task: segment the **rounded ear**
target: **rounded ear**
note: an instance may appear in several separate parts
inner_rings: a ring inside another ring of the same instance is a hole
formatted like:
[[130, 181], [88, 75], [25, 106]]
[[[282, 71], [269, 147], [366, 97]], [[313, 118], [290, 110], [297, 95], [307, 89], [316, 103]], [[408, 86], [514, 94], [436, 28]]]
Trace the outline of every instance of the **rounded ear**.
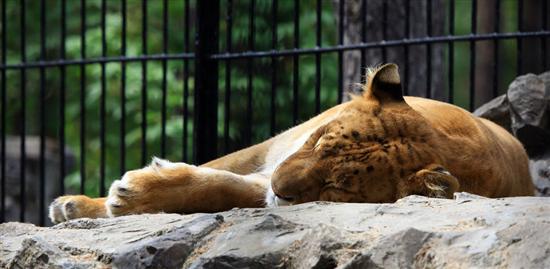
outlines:
[[453, 198], [453, 193], [458, 191], [460, 186], [458, 180], [440, 165], [432, 164], [410, 176], [409, 178], [401, 180], [398, 184], [397, 191], [398, 189], [397, 199], [410, 195], [419, 195], [437, 198]]
[[382, 103], [387, 102], [404, 102], [402, 88], [397, 64], [390, 63], [368, 72], [370, 73], [367, 76], [368, 80], [367, 84], [367, 88], [365, 92], [365, 98], [373, 98], [378, 100]]

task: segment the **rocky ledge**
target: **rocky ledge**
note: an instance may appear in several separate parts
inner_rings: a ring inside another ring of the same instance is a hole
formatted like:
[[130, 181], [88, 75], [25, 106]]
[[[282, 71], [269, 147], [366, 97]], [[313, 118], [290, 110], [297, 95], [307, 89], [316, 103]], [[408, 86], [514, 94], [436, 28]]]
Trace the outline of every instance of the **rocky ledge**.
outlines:
[[349, 204], [318, 202], [271, 209], [237, 209], [216, 214], [196, 214], [188, 215], [166, 214], [137, 215], [106, 219], [78, 219], [47, 228], [21, 223], [8, 223], [0, 225], [0, 267], [15, 268], [254, 268], [386, 268], [434, 267], [469, 268], [475, 267], [550, 268], [550, 197], [524, 197], [497, 199], [489, 199], [458, 192], [453, 200], [409, 196], [392, 204]]

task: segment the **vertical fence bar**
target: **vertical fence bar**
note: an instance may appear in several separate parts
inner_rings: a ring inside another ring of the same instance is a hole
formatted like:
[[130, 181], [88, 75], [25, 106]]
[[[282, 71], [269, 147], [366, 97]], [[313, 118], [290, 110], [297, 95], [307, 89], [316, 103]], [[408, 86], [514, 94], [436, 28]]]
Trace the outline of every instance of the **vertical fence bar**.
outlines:
[[[271, 100], [270, 131], [270, 135], [273, 136], [275, 135], [276, 127], [276, 101], [277, 79], [277, 57], [273, 56], [271, 58]], [[275, 52], [277, 48], [277, 20], [278, 4], [277, 0], [273, 0], [272, 5], [272, 51]]]
[[[66, 91], [66, 69], [64, 65], [59, 65], [60, 75], [60, 88], [59, 119], [59, 123], [60, 121], [58, 132], [60, 144], [59, 151], [59, 173], [60, 177], [59, 182], [59, 195], [63, 195], [65, 192], [65, 186], [64, 181], [66, 168], [65, 155], [65, 107], [66, 99], [65, 101]], [[60, 59], [64, 60], [66, 56], [66, 48], [65, 44], [66, 34], [66, 0], [61, 0], [61, 12], [60, 16], [61, 18], [60, 25], [61, 29], [60, 34]]]
[[[403, 89], [404, 91], [404, 95], [408, 95], [409, 91], [409, 87], [408, 85], [410, 72], [409, 71], [409, 45], [404, 45], [404, 60], [405, 64]], [[410, 4], [409, 0], [404, 0], [403, 6], [404, 4], [405, 8], [405, 38], [408, 39], [410, 38]]]
[[[454, 42], [449, 40], [448, 45], [448, 102], [452, 104], [454, 101]], [[448, 31], [450, 36], [454, 35], [455, 22], [454, 24], [455, 16], [455, 0], [449, 0], [449, 27]]]
[[[165, 58], [162, 62], [162, 82], [161, 89], [162, 87], [161, 120], [161, 152], [160, 154], [162, 158], [166, 158], [166, 131], [167, 109], [167, 61]], [[165, 56], [168, 52], [168, 0], [163, 0], [163, 44], [162, 51]]]
[[[188, 109], [189, 89], [189, 85], [188, 81], [189, 75], [189, 62], [186, 58], [183, 61], [183, 98], [183, 133], [182, 137], [183, 139], [182, 156], [182, 160], [187, 163], [188, 159], [187, 153], [188, 151], [188, 115], [189, 107]], [[184, 20], [184, 52], [189, 52], [189, 15], [190, 13], [189, 0], [185, 0], [184, 5], [184, 11], [185, 15]]]
[[[39, 223], [42, 227], [45, 222], [45, 212], [46, 208], [45, 201], [46, 174], [45, 165], [45, 137], [46, 133], [45, 100], [46, 96], [45, 79], [45, 67], [39, 67], [40, 99], [39, 105], [40, 131], [40, 150], [39, 165], [40, 169], [39, 192]], [[45, 35], [46, 19], [46, 9], [45, 0], [40, 0], [40, 60], [44, 62], [46, 55], [46, 39]]]
[[[122, 176], [126, 170], [126, 142], [125, 138], [126, 134], [126, 73], [126, 64], [123, 60], [121, 63], [121, 72], [120, 103], [121, 114], [120, 129], [120, 146], [119, 144], [120, 157], [119, 161], [120, 165], [120, 170], [119, 174]], [[121, 3], [121, 25], [122, 29], [121, 40], [121, 52], [122, 58], [126, 56], [127, 45], [126, 41], [127, 29], [127, 0], [122, 0]]]
[[[316, 73], [315, 80], [315, 115], [319, 114], [321, 109], [320, 107], [321, 103], [320, 99], [321, 89], [321, 55], [318, 51], [315, 54], [315, 75]], [[321, 48], [321, 43], [322, 13], [322, 9], [321, 0], [317, 0], [316, 5], [316, 48]]]
[[[0, 69], [1, 83], [1, 118], [1, 134], [0, 143], [1, 149], [0, 153], [1, 163], [0, 171], [1, 181], [0, 208], [1, 212], [0, 219], [0, 223], [6, 222], [6, 215], [5, 217], [6, 210], [5, 197], [6, 193], [5, 188], [6, 190], [6, 131], [7, 133], [6, 126], [6, 94], [6, 72], [5, 68]], [[1, 5], [1, 15], [2, 31], [1, 42], [2, 50], [1, 63], [4, 67], [6, 63], [6, 27], [7, 29], [6, 20], [6, 0], [2, 0]]]
[[212, 130], [217, 130], [218, 79], [218, 62], [209, 56], [218, 52], [219, 30], [218, 26], [219, 20], [220, 4], [219, 0], [212, 1], [197, 1], [197, 26], [198, 32], [196, 42], [196, 69], [195, 110], [194, 151], [196, 163], [204, 163], [216, 157], [217, 153], [217, 132]]
[[[229, 152], [230, 142], [229, 132], [231, 113], [231, 65], [232, 63], [230, 59], [227, 59], [225, 63], [225, 97], [224, 103], [225, 107], [224, 118], [224, 152], [227, 153]], [[226, 19], [226, 52], [231, 54], [232, 48], [232, 43], [233, 5], [233, 0], [227, 0]]]
[[[426, 48], [426, 69], [427, 67], [426, 76], [426, 96], [427, 98], [431, 98], [432, 94], [431, 93], [432, 87], [431, 89], [432, 79], [432, 58], [431, 60], [432, 52], [432, 45], [431, 43], [427, 43]], [[427, 2], [426, 12], [427, 14], [426, 18], [427, 28], [427, 36], [431, 38], [432, 32], [432, 0], [426, 0]]]
[[[299, 110], [298, 112], [299, 92], [299, 56], [294, 54], [293, 59], [293, 123], [295, 126], [298, 122], [298, 116]], [[299, 1], [294, 1], [294, 34], [293, 45], [294, 49], [298, 49], [300, 46], [300, 39], [299, 41], [300, 33], [299, 27], [300, 25], [300, 8]]]
[[[499, 92], [499, 82], [498, 78], [499, 70], [499, 43], [498, 39], [495, 39], [493, 43], [493, 63], [492, 61], [493, 67], [493, 88], [492, 93], [493, 97], [494, 97], [498, 96]], [[500, 0], [495, 0], [495, 7], [494, 28], [494, 32], [499, 34], [500, 30]]]
[[[146, 59], [141, 61], [142, 71], [141, 106], [142, 111], [141, 118], [141, 165], [144, 166], [147, 160], [147, 63]], [[147, 56], [147, 0], [142, 0], [142, 54]]]
[[[475, 74], [476, 52], [475, 41], [470, 41], [470, 78], [469, 101], [469, 108], [472, 112], [475, 107], [475, 78], [476, 80]], [[475, 35], [477, 32], [477, 0], [472, 0], [472, 6], [471, 29], [471, 35]]]
[[[247, 146], [251, 144], [252, 129], [253, 115], [253, 107], [252, 103], [253, 95], [253, 59], [249, 58], [247, 61], [247, 71], [248, 75], [247, 86], [247, 121], [244, 138], [245, 142]], [[255, 7], [256, 3], [255, 0], [251, 0], [249, 7], [249, 38], [248, 43], [249, 51], [255, 51]]]
[[[386, 41], [388, 37], [387, 35], [388, 19], [388, 6], [387, 1], [382, 1], [382, 29], [382, 41]], [[382, 47], [382, 60], [384, 64], [388, 61], [387, 54], [387, 49], [386, 47]]]
[[[20, 85], [21, 89], [20, 96], [21, 103], [20, 118], [20, 134], [21, 138], [20, 149], [20, 209], [19, 221], [23, 223], [25, 219], [26, 199], [26, 136], [26, 121], [25, 123], [26, 115], [26, 69], [22, 67], [20, 77]], [[21, 63], [26, 63], [26, 19], [25, 0], [23, 0], [19, 2], [20, 4], [20, 39]]]
[[[86, 172], [85, 168], [86, 154], [86, 108], [85, 104], [86, 88], [86, 66], [83, 62], [80, 66], [80, 73], [81, 77], [80, 82], [80, 146], [80, 193], [84, 194], [85, 192]], [[81, 0], [81, 34], [80, 38], [81, 42], [81, 48], [80, 53], [83, 60], [86, 58], [86, 0]]]
[[[338, 2], [339, 6], [338, 10], [339, 12], [338, 23], [339, 21], [338, 28], [338, 45], [341, 46], [344, 44], [344, 30], [345, 8], [345, 1], [339, 0]], [[339, 51], [338, 54], [338, 96], [337, 102], [342, 104], [344, 91], [343, 72], [343, 51]]]
[[[367, 41], [367, 4], [368, 6], [367, 0], [362, 0], [361, 5], [361, 37], [361, 43], [366, 43]], [[366, 68], [366, 49], [361, 49], [360, 54], [360, 79], [362, 84], [366, 84], [366, 77], [363, 73], [363, 69]]]
[[[544, 70], [548, 70], [548, 66], [547, 47], [547, 43], [548, 37], [542, 37], [541, 40], [542, 50], [543, 64], [543, 68]], [[542, 29], [543, 31], [548, 30], [548, 1], [543, 1], [542, 14], [542, 21], [543, 19], [542, 25]]]
[[[523, 73], [522, 60], [522, 55], [523, 45], [522, 38], [518, 37], [516, 43], [517, 41], [517, 56], [516, 60], [517, 64], [517, 71], [516, 75], [518, 76], [522, 74]], [[517, 5], [517, 9], [518, 11], [517, 16], [518, 20], [517, 22], [518, 28], [518, 32], [522, 32], [523, 30], [523, 0], [518, 0]]]
[[[100, 63], [101, 73], [101, 82], [100, 105], [100, 176], [99, 193], [102, 198], [105, 194], [105, 136], [106, 128], [105, 130], [106, 122], [106, 66], [105, 62]], [[107, 53], [106, 32], [106, 0], [102, 0], [101, 3], [101, 53], [102, 57], [106, 57]]]

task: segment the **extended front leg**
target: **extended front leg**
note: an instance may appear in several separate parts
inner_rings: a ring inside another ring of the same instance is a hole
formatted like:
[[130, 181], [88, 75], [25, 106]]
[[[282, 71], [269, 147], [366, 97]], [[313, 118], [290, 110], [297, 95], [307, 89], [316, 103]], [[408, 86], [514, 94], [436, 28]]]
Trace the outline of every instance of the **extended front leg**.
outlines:
[[[97, 214], [98, 209], [92, 214], [87, 214], [86, 208], [96, 208], [100, 200], [79, 196], [66, 196], [56, 199], [50, 208], [50, 216], [63, 216], [63, 218], [51, 218], [54, 223], [78, 217], [99, 217], [146, 213], [166, 212], [173, 213], [216, 212], [227, 210], [236, 207], [263, 207], [266, 189], [270, 180], [265, 176], [258, 174], [243, 176], [226, 171], [203, 167], [199, 167], [182, 163], [173, 163], [155, 158], [149, 166], [141, 169], [127, 172], [123, 177], [112, 184], [107, 198], [100, 198], [103, 205], [103, 214]], [[72, 208], [80, 214], [64, 214], [67, 208]]]

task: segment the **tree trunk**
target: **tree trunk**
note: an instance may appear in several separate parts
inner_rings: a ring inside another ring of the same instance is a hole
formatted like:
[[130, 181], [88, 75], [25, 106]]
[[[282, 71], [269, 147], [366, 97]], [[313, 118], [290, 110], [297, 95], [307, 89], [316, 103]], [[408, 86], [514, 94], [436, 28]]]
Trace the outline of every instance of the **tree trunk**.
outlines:
[[[496, 48], [495, 41], [487, 41], [479, 41], [475, 43], [476, 54], [475, 71], [476, 75], [475, 80], [475, 100], [474, 109], [486, 103], [496, 96], [493, 95], [493, 89], [498, 86], [493, 84], [494, 68], [493, 64], [497, 62], [494, 56], [495, 46]], [[491, 33], [495, 31], [495, 11], [496, 4], [495, 0], [484, 0], [477, 2], [477, 20], [478, 22], [477, 33], [481, 34], [486, 33]]]
[[[521, 74], [532, 73], [538, 74], [544, 71], [543, 61], [540, 59], [543, 54], [543, 42], [542, 38], [526, 38], [521, 40], [521, 66], [519, 70]], [[543, 2], [548, 0], [530, 0], [528, 1], [523, 1], [523, 18], [521, 31], [538, 31], [542, 29], [542, 25], [543, 19], [542, 15], [543, 11], [540, 7], [543, 7]], [[547, 51], [546, 54], [547, 60], [549, 55]], [[546, 42], [548, 43], [549, 38], [546, 38]]]
[[[431, 44], [431, 57], [427, 57], [428, 45], [419, 45], [411, 46], [407, 49], [403, 46], [395, 47], [368, 49], [363, 52], [359, 50], [345, 52], [343, 59], [344, 76], [343, 81], [344, 92], [357, 92], [358, 88], [353, 85], [363, 80], [366, 68], [388, 62], [392, 62], [399, 65], [405, 93], [409, 95], [422, 96], [429, 96], [435, 99], [446, 99], [448, 94], [444, 87], [444, 70], [443, 61], [445, 44]], [[427, 1], [389, 0], [371, 0], [367, 1], [353, 0], [344, 2], [344, 44], [357, 44], [362, 42], [362, 23], [366, 22], [366, 42], [375, 42], [383, 40], [397, 40], [407, 38], [420, 38], [428, 36], [427, 7]], [[442, 0], [432, 0], [431, 36], [438, 36], [444, 33], [445, 8]], [[430, 72], [431, 76], [429, 88], [427, 85], [428, 59], [431, 63]], [[409, 29], [406, 29], [406, 19], [407, 4], [409, 8]], [[362, 3], [367, 3], [366, 19], [362, 14]], [[387, 18], [386, 36], [384, 39], [384, 17]], [[339, 1], [335, 0], [335, 12], [339, 12]], [[364, 53], [364, 65], [362, 65], [362, 53]], [[344, 99], [348, 98], [346, 93]]]

